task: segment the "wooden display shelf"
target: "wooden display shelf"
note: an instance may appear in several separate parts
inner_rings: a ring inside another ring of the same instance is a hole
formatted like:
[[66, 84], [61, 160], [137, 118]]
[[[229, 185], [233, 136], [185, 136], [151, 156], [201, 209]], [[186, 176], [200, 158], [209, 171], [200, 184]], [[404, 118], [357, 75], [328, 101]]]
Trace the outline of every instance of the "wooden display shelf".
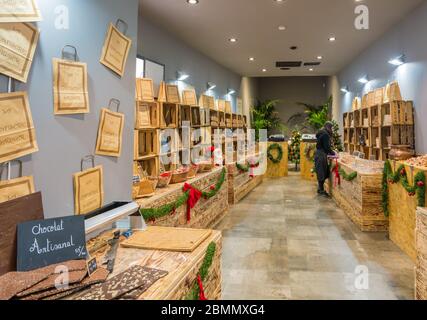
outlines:
[[418, 300], [427, 300], [427, 208], [422, 208], [418, 207], [416, 215], [416, 247], [417, 257], [416, 261], [415, 284], [415, 298]]
[[192, 107], [191, 108], [191, 125], [194, 129], [194, 127], [199, 127], [202, 125], [201, 118], [201, 111], [199, 107], [195, 106], [194, 106]]
[[231, 129], [233, 128], [233, 115], [230, 113], [225, 113], [225, 127]]
[[200, 108], [200, 125], [203, 126], [211, 126], [210, 109], [206, 108]]
[[135, 129], [155, 129], [159, 127], [159, 107], [157, 102], [152, 102], [136, 101], [135, 116]]
[[226, 128], [226, 121], [225, 112], [218, 111], [220, 112], [218, 112], [219, 126], [221, 128]]
[[[130, 265], [137, 265], [167, 271], [168, 273], [165, 277], [160, 279], [144, 292], [137, 300], [185, 300], [188, 295], [197, 281], [197, 276], [205, 258], [208, 247], [212, 242], [216, 244], [216, 248], [214, 257], [206, 279], [203, 283], [206, 298], [210, 300], [220, 300], [222, 279], [221, 268], [222, 244], [222, 236], [220, 231], [212, 231], [210, 236], [204, 241], [192, 252], [173, 252], [154, 250], [137, 249], [120, 247], [118, 248], [115, 261], [114, 272], [108, 277], [111, 278], [123, 272], [128, 269]], [[73, 300], [73, 295], [66, 298], [68, 300]], [[99, 266], [103, 261], [98, 261]]]
[[237, 204], [253, 190], [263, 182], [264, 176], [254, 176], [252, 179], [249, 172], [240, 172], [237, 168], [235, 162], [227, 165], [228, 179], [228, 201], [230, 205]]
[[220, 123], [219, 112], [215, 110], [210, 110], [210, 126], [213, 128], [218, 128]]
[[191, 106], [184, 105], [180, 105], [179, 108], [179, 114], [178, 112], [179, 118], [178, 123], [180, 128], [182, 128], [184, 126], [191, 126]]
[[[409, 257], [415, 261], [417, 255], [415, 245], [416, 222], [417, 196], [409, 196], [408, 193], [400, 183], [389, 184], [389, 190], [390, 232], [389, 230], [390, 239], [406, 253]], [[410, 185], [413, 185], [413, 181], [416, 174], [421, 171], [427, 174], [427, 168], [416, 167], [405, 165], [405, 169], [408, 175], [408, 180]], [[391, 161], [393, 173], [404, 162], [399, 162]]]
[[[147, 157], [143, 159], [134, 161], [136, 166], [139, 164], [142, 168], [148, 175], [150, 177], [158, 177], [160, 165], [159, 164], [159, 159], [158, 155], [153, 157]], [[134, 172], [135, 175], [137, 175], [137, 172]]]
[[[333, 182], [333, 176], [329, 179], [329, 183], [327, 186], [327, 190], [336, 202], [356, 225], [360, 228], [361, 231], [372, 232], [387, 231], [389, 224], [388, 218], [384, 214], [382, 207], [382, 172], [374, 173], [365, 173], [358, 171], [357, 177], [352, 181], [347, 181], [342, 178], [340, 186], [335, 186]], [[356, 171], [351, 165], [343, 163], [339, 160], [338, 162], [341, 168], [348, 174]], [[367, 161], [365, 160], [357, 160], [360, 161]]]
[[160, 114], [160, 128], [164, 129], [169, 128], [178, 128], [179, 116], [179, 105], [177, 104], [173, 104], [164, 102], [160, 102], [159, 104]]
[[[274, 163], [267, 158], [268, 164], [267, 163], [267, 168], [266, 177], [271, 178], [275, 178], [284, 177], [288, 176], [288, 148], [289, 146], [287, 142], [282, 142], [280, 143], [276, 143], [278, 144], [282, 147], [283, 151], [283, 157], [281, 162], [277, 164]], [[273, 156], [276, 157], [277, 155], [277, 151], [272, 151]], [[269, 146], [273, 144], [277, 144], [274, 142], [269, 142], [268, 145]]]
[[138, 130], [134, 130], [134, 160], [140, 160], [158, 155], [160, 151], [159, 140], [159, 131], [156, 129], [142, 129]]

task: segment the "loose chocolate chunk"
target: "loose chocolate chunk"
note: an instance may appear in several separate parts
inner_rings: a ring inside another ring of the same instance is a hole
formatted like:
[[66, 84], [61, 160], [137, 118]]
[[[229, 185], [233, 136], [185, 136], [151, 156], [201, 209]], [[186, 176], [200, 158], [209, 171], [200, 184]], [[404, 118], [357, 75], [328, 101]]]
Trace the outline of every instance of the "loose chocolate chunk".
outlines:
[[8, 300], [12, 298], [17, 294], [22, 291], [27, 289], [41, 282], [46, 279], [48, 275], [42, 272], [10, 272], [0, 277], [0, 300]]

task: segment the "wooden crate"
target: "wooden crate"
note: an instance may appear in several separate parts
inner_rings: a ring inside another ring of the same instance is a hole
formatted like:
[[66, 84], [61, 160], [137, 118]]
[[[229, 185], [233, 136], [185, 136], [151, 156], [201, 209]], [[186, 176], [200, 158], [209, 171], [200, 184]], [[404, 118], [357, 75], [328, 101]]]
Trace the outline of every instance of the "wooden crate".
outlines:
[[[383, 212], [381, 204], [382, 194], [382, 173], [372, 174], [362, 174], [358, 172], [358, 176], [353, 181], [349, 182], [342, 179], [340, 185], [336, 186], [332, 183], [333, 177], [327, 187], [329, 192], [337, 203], [355, 224], [359, 227], [361, 231], [372, 232], [387, 231], [389, 223]], [[341, 168], [349, 174], [355, 171], [353, 168], [339, 161]]]
[[343, 124], [344, 128], [349, 128], [350, 126], [349, 117], [349, 113], [343, 113]]
[[367, 100], [367, 106], [368, 108], [374, 106], [375, 104], [375, 91], [372, 91], [368, 93]]
[[187, 126], [191, 126], [191, 106], [184, 105], [180, 105], [179, 108], [179, 127]]
[[317, 181], [317, 176], [315, 172], [313, 172], [314, 168], [314, 162], [306, 157], [306, 150], [307, 152], [309, 147], [316, 149], [316, 145], [315, 143], [311, 143], [301, 142], [300, 149], [300, 170], [301, 176], [303, 180], [313, 181]]
[[371, 112], [371, 108], [367, 108], [362, 110], [361, 111], [361, 115], [360, 126], [366, 128], [367, 128], [371, 126], [371, 115], [370, 110]]
[[159, 107], [157, 102], [146, 102], [136, 101], [135, 118], [135, 129], [140, 129], [149, 128], [154, 129], [159, 127], [161, 125], [159, 124], [160, 116]]
[[243, 115], [242, 117], [243, 121], [243, 127], [246, 128], [248, 127], [247, 116]]
[[[216, 226], [228, 212], [229, 207], [228, 202], [228, 182], [226, 177], [224, 184], [216, 196], [209, 199], [201, 199], [191, 211], [191, 220], [187, 222], [187, 209], [186, 204], [176, 210], [175, 214], [166, 216], [153, 222], [147, 222], [150, 225], [176, 227], [195, 228], [199, 228], [203, 229], [212, 228]], [[182, 196], [182, 190], [183, 184], [178, 184], [174, 185], [170, 185], [166, 188], [157, 190], [156, 195], [148, 199], [138, 200], [138, 204], [143, 208], [156, 208], [175, 201]], [[197, 177], [189, 181], [196, 188], [203, 191], [210, 191], [212, 186], [218, 181], [222, 172], [222, 168], [214, 168], [211, 172], [199, 174]]]
[[418, 207], [416, 214], [416, 248], [417, 256], [416, 263], [415, 286], [415, 296], [417, 300], [427, 300], [427, 209]]
[[224, 128], [226, 127], [225, 116], [225, 112], [223, 112], [219, 111], [218, 114], [219, 122], [219, 126], [220, 128]]
[[370, 146], [374, 148], [381, 148], [380, 129], [381, 128], [376, 127], [372, 127], [370, 128], [369, 129], [369, 136]]
[[401, 145], [400, 131], [401, 127], [402, 126], [396, 125], [392, 125], [394, 126], [382, 127], [381, 130], [381, 148], [391, 148], [392, 145]]
[[218, 128], [220, 123], [219, 120], [220, 122], [219, 116], [219, 112], [214, 110], [210, 110], [210, 126], [213, 128]]
[[238, 128], [243, 128], [244, 126], [243, 117], [242, 115], [238, 115], [237, 117], [238, 123]]
[[134, 130], [134, 160], [138, 160], [143, 159], [149, 157], [157, 156], [160, 152], [160, 148], [159, 133], [157, 129], [142, 129], [140, 130]]
[[225, 101], [225, 110], [223, 110], [227, 113], [231, 114], [232, 112], [232, 108], [231, 101]]
[[369, 107], [370, 112], [371, 126], [374, 127], [379, 127], [380, 125], [381, 116], [380, 113], [380, 105], [377, 105], [370, 108]]
[[177, 129], [167, 129], [163, 130], [159, 130], [159, 154], [166, 154], [174, 152], [177, 152], [180, 147], [182, 143], [179, 136], [179, 130]]
[[227, 165], [228, 179], [228, 201], [230, 205], [236, 204], [244, 198], [252, 191], [263, 182], [265, 176], [255, 176], [251, 179], [249, 172], [241, 172], [236, 168], [236, 163], [232, 163]]
[[199, 127], [202, 125], [201, 118], [201, 111], [199, 107], [195, 106], [193, 107], [191, 107], [191, 126], [194, 127]]
[[178, 152], [174, 152], [172, 153], [164, 154], [159, 156], [159, 163], [160, 173], [165, 172], [169, 172], [173, 171], [177, 169], [180, 162]]
[[400, 124], [405, 125], [413, 125], [414, 123], [414, 115], [413, 102], [411, 101], [401, 101], [399, 102], [400, 106]]
[[[265, 175], [269, 178], [276, 178], [288, 176], [288, 146], [289, 146], [287, 142], [280, 142], [282, 143], [277, 143], [282, 147], [283, 151], [283, 158], [281, 162], [277, 164], [274, 163], [268, 159], [267, 170]], [[273, 156], [276, 157], [277, 155], [277, 151], [273, 151]], [[269, 141], [268, 146], [269, 146], [276, 143], [270, 142]]]
[[374, 91], [374, 105], [381, 105], [383, 103], [384, 95], [384, 88], [379, 88]]
[[225, 112], [226, 101], [221, 99], [218, 99], [217, 102], [217, 107], [216, 109], [221, 112]]
[[395, 125], [401, 125], [400, 106], [400, 102], [394, 101], [393, 102], [387, 103], [382, 104], [381, 109], [381, 124], [382, 126]]
[[159, 176], [160, 168], [159, 157], [155, 156], [154, 157], [143, 159], [145, 160], [140, 160], [136, 161], [136, 166], [140, 165], [142, 169], [143, 170], [151, 177], [157, 177]]
[[177, 104], [173, 104], [162, 102], [163, 103], [159, 103], [160, 115], [160, 128], [178, 128], [179, 116], [179, 105]]
[[364, 108], [368, 108], [368, 94], [364, 94], [366, 95], [363, 95], [361, 102], [361, 106], [362, 110]]
[[136, 91], [136, 99], [137, 101], [150, 102], [154, 102], [154, 96], [153, 81], [152, 79], [142, 78], [137, 78], [136, 81], [136, 87], [135, 85]]
[[352, 127], [358, 128], [362, 126], [361, 119], [361, 110], [357, 110], [353, 112], [353, 125]]
[[203, 140], [203, 130], [201, 130], [205, 128], [191, 128], [191, 147], [194, 147], [201, 144]]
[[230, 113], [225, 113], [225, 124], [226, 128], [230, 128], [229, 129], [233, 128], [233, 115]]
[[232, 114], [232, 127], [234, 128], [238, 128], [238, 118], [237, 114]]
[[[406, 253], [409, 257], [415, 261], [417, 255], [415, 247], [415, 234], [417, 202], [417, 196], [410, 196], [401, 184], [400, 182], [396, 184], [389, 184], [389, 189], [390, 233], [390, 239]], [[408, 180], [411, 186], [413, 185], [413, 181], [416, 174], [421, 171], [427, 173], [426, 168], [422, 168], [405, 165], [405, 169], [408, 175]], [[396, 162], [392, 161], [392, 168], [395, 172], [403, 162]]]

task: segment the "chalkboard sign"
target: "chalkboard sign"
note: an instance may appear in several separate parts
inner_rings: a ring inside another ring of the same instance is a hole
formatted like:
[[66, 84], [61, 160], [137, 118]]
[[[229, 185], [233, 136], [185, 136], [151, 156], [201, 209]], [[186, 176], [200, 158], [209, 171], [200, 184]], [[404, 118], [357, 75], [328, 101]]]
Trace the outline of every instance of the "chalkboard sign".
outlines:
[[17, 234], [17, 271], [28, 271], [54, 264], [72, 260], [86, 259], [87, 253], [86, 249], [84, 216], [71, 216], [69, 217], [57, 218], [45, 220], [33, 221], [22, 223], [18, 225]]

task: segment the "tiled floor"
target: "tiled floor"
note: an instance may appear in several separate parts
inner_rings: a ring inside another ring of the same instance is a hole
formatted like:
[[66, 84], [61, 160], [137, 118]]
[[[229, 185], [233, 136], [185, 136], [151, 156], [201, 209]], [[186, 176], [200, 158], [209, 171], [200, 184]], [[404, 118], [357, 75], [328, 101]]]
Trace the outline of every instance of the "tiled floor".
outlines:
[[224, 243], [222, 266], [223, 278], [223, 299], [230, 299], [387, 299], [413, 299], [414, 281], [414, 266], [410, 259], [388, 239], [386, 233], [362, 233], [331, 200], [317, 197], [315, 185], [301, 180], [297, 174], [291, 173], [290, 177], [266, 181], [238, 204], [234, 206], [219, 227], [223, 231]]

